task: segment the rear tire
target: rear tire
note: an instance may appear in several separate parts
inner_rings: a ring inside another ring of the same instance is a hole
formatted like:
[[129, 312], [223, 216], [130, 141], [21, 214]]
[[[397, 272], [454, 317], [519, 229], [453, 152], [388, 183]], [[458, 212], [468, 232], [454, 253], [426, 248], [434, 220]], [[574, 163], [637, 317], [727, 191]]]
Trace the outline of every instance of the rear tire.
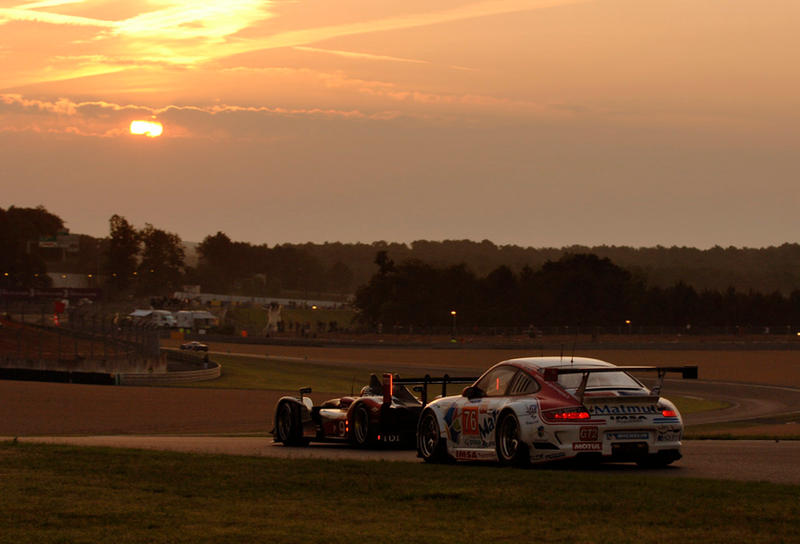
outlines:
[[520, 439], [520, 427], [518, 418], [511, 412], [501, 415], [496, 432], [496, 451], [499, 463], [503, 466], [516, 466], [520, 467], [530, 465], [530, 460], [528, 446]]
[[417, 448], [418, 454], [425, 462], [432, 463], [441, 463], [452, 462], [452, 459], [447, 452], [446, 439], [442, 438], [437, 418], [433, 412], [428, 409], [422, 416], [418, 425], [417, 432]]
[[374, 441], [372, 437], [372, 431], [370, 423], [370, 416], [367, 407], [363, 404], [359, 404], [353, 411], [350, 424], [352, 428], [351, 433], [351, 441], [355, 446], [363, 448], [371, 446]]
[[307, 441], [303, 437], [303, 433], [299, 407], [285, 401], [280, 403], [276, 411], [275, 420], [275, 440], [286, 446], [303, 446], [307, 445]]

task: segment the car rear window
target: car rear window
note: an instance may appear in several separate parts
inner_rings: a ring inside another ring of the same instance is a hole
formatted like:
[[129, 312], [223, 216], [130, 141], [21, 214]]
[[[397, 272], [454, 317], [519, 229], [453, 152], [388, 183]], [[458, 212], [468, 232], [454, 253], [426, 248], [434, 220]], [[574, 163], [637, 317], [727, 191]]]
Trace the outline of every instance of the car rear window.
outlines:
[[[586, 388], [588, 389], [639, 389], [643, 386], [637, 380], [625, 372], [619, 371], [617, 372], [610, 372], [590, 373]], [[558, 383], [566, 389], [577, 389], [582, 381], [582, 374], [562, 374], [558, 376]]]

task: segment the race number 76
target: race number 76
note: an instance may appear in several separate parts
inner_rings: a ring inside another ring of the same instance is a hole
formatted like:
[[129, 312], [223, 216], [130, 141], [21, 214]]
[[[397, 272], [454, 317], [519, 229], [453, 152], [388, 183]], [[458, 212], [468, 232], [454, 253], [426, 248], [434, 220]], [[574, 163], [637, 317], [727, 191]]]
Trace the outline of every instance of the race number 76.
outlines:
[[476, 435], [479, 434], [479, 424], [478, 407], [468, 407], [463, 409], [462, 414], [462, 430], [463, 434], [472, 434]]

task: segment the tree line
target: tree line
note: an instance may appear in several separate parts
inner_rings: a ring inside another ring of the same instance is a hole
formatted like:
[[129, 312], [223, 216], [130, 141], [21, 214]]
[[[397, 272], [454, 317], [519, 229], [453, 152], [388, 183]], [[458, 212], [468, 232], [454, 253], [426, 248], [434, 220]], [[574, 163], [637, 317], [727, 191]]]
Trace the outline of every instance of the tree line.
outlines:
[[637, 326], [704, 327], [771, 326], [782, 327], [800, 323], [800, 289], [785, 296], [780, 293], [741, 292], [732, 287], [725, 290], [698, 290], [680, 281], [669, 287], [648, 286], [642, 277], [594, 254], [567, 254], [556, 260], [547, 261], [538, 271], [526, 265], [518, 274], [504, 264], [483, 276], [478, 276], [463, 264], [439, 267], [417, 260], [410, 260], [397, 264], [382, 250], [374, 260], [379, 269], [368, 282], [357, 291], [355, 301], [361, 320], [369, 325], [414, 327], [420, 329], [451, 326], [457, 316], [460, 327], [503, 327], [540, 326], [617, 327], [632, 323]]
[[104, 276], [107, 295], [167, 295], [187, 284], [198, 284], [204, 292], [297, 298], [356, 294], [355, 301], [365, 322], [374, 324], [447, 325], [456, 309], [459, 323], [498, 326], [537, 324], [603, 325], [625, 323], [680, 326], [800, 323], [796, 316], [800, 284], [800, 244], [759, 249], [631, 248], [609, 246], [538, 249], [496, 245], [489, 241], [416, 241], [409, 245], [389, 242], [261, 245], [235, 241], [222, 232], [206, 236], [197, 247], [197, 267], [186, 266], [185, 245], [179, 236], [149, 224], [137, 229], [119, 214], [109, 218], [109, 235], [100, 239], [80, 234], [79, 251], [59, 258], [36, 243], [42, 236], [52, 236], [64, 229], [64, 220], [42, 208], [16, 208], [0, 209], [0, 288], [48, 287], [47, 264], [61, 271]]

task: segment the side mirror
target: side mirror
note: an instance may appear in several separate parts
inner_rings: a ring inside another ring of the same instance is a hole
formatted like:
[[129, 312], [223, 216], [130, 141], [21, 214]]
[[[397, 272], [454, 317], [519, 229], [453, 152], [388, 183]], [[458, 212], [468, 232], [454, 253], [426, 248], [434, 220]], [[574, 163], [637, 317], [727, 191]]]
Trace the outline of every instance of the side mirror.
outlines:
[[471, 399], [478, 398], [483, 396], [483, 391], [479, 387], [475, 386], [467, 386], [462, 392], [462, 396], [467, 397], [465, 398]]

